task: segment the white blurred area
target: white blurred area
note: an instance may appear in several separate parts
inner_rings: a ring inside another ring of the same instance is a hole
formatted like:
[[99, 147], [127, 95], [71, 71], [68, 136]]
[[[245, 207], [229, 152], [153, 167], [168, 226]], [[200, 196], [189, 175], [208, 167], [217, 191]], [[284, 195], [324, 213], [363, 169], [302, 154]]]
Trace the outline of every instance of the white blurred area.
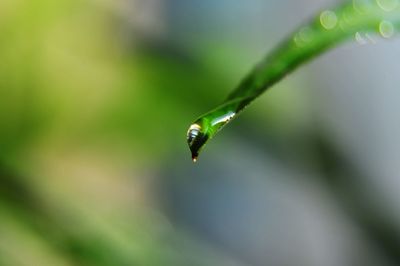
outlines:
[[400, 39], [384, 40], [377, 38], [377, 43], [363, 46], [354, 45], [350, 47], [340, 48], [321, 59], [319, 63], [313, 64], [312, 69], [316, 75], [313, 90], [319, 99], [315, 107], [319, 119], [318, 123], [329, 133], [336, 142], [352, 159], [364, 171], [367, 178], [361, 181], [366, 182], [370, 196], [380, 203], [382, 209], [390, 206], [392, 218], [400, 222], [400, 196], [398, 192], [400, 185], [400, 144], [399, 140], [400, 132], [400, 121], [398, 117], [398, 102], [400, 94], [395, 85], [399, 82], [398, 63], [396, 59], [400, 54]]

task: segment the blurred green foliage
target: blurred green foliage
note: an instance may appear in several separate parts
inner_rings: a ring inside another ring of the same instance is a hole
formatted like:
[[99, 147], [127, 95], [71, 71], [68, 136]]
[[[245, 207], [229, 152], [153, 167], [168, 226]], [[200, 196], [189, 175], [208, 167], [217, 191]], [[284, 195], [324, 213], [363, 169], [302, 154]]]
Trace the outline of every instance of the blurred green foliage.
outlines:
[[209, 265], [223, 260], [220, 255], [204, 248], [204, 254], [198, 253], [202, 244], [191, 240], [182, 232], [176, 231], [156, 208], [147, 190], [149, 181], [143, 166], [162, 158], [164, 152], [176, 149], [175, 143], [181, 142], [183, 150], [185, 124], [200, 108], [193, 99], [205, 99], [208, 92], [223, 85], [207, 70], [185, 55], [175, 55], [174, 51], [148, 46], [145, 39], [124, 43], [119, 31], [123, 21], [115, 14], [112, 1], [58, 0], [5, 0], [0, 2], [0, 234], [0, 265]]

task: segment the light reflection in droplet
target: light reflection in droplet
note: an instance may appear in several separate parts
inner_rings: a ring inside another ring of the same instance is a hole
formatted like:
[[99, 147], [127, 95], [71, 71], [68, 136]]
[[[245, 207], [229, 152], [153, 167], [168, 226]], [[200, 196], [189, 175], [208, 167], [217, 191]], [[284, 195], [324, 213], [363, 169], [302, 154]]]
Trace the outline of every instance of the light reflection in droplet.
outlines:
[[379, 25], [379, 33], [380, 33], [382, 37], [387, 38], [391, 38], [394, 34], [395, 31], [394, 28], [393, 24], [391, 22], [383, 20]]
[[376, 0], [377, 3], [379, 7], [383, 10], [388, 12], [393, 10], [397, 8], [399, 5], [399, 0]]
[[323, 27], [328, 30], [330, 30], [336, 27], [338, 20], [337, 16], [336, 15], [333, 11], [327, 10], [325, 11], [323, 11], [320, 16], [320, 22]]
[[232, 119], [235, 115], [235, 112], [229, 111], [229, 112], [221, 116], [216, 118], [211, 121], [212, 126], [214, 126], [221, 123], [226, 123]]

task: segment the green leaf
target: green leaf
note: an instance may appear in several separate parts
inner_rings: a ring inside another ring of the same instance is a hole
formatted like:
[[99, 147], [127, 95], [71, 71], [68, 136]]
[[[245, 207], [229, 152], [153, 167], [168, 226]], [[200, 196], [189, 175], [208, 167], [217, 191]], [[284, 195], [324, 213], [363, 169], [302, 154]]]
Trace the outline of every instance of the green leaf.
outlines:
[[374, 1], [364, 0], [345, 1], [345, 3], [335, 8], [324, 10], [308, 23], [301, 27], [285, 40], [252, 70], [243, 80], [236, 89], [232, 91], [220, 105], [211, 111], [199, 117], [190, 127], [187, 134], [187, 138], [193, 161], [197, 160], [199, 153], [206, 143], [211, 139], [226, 125], [231, 121], [256, 98], [299, 66], [321, 54], [325, 51], [348, 39], [354, 39], [362, 43], [362, 34], [373, 33], [379, 34], [384, 38], [390, 38], [394, 36], [396, 30], [400, 28], [400, 5], [398, 0], [378, 0]]

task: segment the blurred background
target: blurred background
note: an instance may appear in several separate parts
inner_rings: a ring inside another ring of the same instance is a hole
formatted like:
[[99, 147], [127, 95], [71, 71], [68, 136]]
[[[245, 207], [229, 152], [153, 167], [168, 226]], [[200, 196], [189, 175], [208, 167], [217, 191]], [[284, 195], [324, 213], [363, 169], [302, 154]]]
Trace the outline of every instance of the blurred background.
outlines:
[[257, 61], [315, 12], [338, 2], [325, 0], [272, 1], [268, 0], [235, 1], [227, 0], [0, 0], [0, 265], [52, 266], [56, 265], [223, 266], [291, 266], [400, 265], [400, 106], [399, 75], [400, 39], [385, 40], [375, 37], [363, 44], [349, 43], [327, 53], [293, 73], [259, 99], [207, 146], [197, 164], [192, 164], [186, 142], [186, 130], [195, 118], [220, 103]]

